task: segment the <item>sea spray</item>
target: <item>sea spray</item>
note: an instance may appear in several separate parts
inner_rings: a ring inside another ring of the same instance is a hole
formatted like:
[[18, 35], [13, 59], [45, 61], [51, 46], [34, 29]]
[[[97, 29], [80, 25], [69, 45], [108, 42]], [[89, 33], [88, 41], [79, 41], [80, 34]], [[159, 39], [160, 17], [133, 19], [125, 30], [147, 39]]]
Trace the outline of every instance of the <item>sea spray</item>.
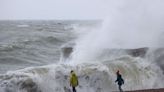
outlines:
[[105, 18], [103, 24], [102, 22], [102, 27], [101, 29], [93, 30], [92, 31], [88, 30], [88, 34], [87, 34], [78, 38], [80, 39], [76, 41], [76, 45], [72, 54], [72, 61], [79, 61], [77, 62], [88, 60], [94, 60], [95, 57], [103, 50], [107, 48], [118, 48], [116, 49], [125, 48], [136, 48], [149, 47], [156, 48], [163, 47], [163, 43], [161, 43], [161, 40], [163, 40], [162, 34], [164, 34], [164, 29], [163, 22], [164, 18], [163, 7], [164, 1], [159, 0], [155, 1], [151, 0], [132, 0], [134, 1], [127, 0], [119, 1], [121, 0], [117, 0], [115, 1], [111, 1], [108, 16], [106, 20]]
[[[131, 1], [133, 0], [127, 1], [122, 0], [118, 4], [117, 1], [113, 1], [115, 6], [114, 9], [111, 2], [112, 11], [109, 19], [104, 22], [101, 29], [93, 30], [84, 35], [80, 36], [72, 47], [68, 48], [72, 50], [68, 53], [64, 51], [62, 52], [64, 57], [63, 61], [66, 60], [66, 62], [62, 62], [58, 64], [37, 67], [33, 67], [20, 70], [16, 71], [9, 72], [0, 76], [0, 91], [3, 92], [70, 92], [71, 88], [69, 84], [69, 75], [71, 70], [73, 70], [77, 73], [79, 80], [79, 85], [77, 88], [77, 92], [107, 92], [114, 91], [118, 90], [117, 85], [115, 82], [116, 76], [115, 72], [119, 69], [126, 83], [122, 86], [124, 90], [146, 89], [153, 88], [159, 88], [164, 87], [163, 80], [164, 80], [162, 68], [158, 64], [154, 63], [158, 59], [160, 62], [163, 52], [161, 49], [157, 50], [157, 48], [163, 45], [158, 43], [163, 38], [160, 36], [163, 32], [163, 16], [163, 12], [158, 12], [163, 10], [163, 0], [158, 0], [154, 1], [152, 0], [143, 1], [139, 0]], [[152, 47], [156, 47], [154, 51], [151, 51]], [[157, 7], [151, 7], [155, 5]], [[160, 56], [154, 56], [158, 54]], [[150, 57], [155, 59], [148, 58]], [[49, 50], [50, 52], [52, 48]], [[65, 63], [68, 61], [69, 63]]]
[[[163, 80], [164, 79], [161, 71], [159, 67], [155, 65], [151, 65], [150, 63], [145, 61], [145, 59], [140, 58], [136, 58], [129, 56], [124, 56], [113, 60], [99, 61], [102, 63], [88, 63], [78, 64], [74, 66], [67, 64], [58, 64], [39, 67], [33, 67], [6, 73], [8, 74], [2, 75], [1, 76], [0, 82], [1, 80], [0, 88], [1, 92], [8, 92], [7, 89], [11, 92], [64, 92], [70, 92], [71, 88], [69, 84], [69, 78], [70, 70], [74, 70], [78, 76], [79, 82], [79, 86], [77, 87], [77, 91], [80, 92], [88, 92], [86, 91], [95, 92], [107, 92], [116, 91], [117, 89], [117, 84], [115, 84], [116, 77], [115, 72], [119, 69], [125, 81], [125, 85], [123, 85], [123, 89], [126, 90], [130, 90], [150, 88], [157, 88], [164, 87], [162, 79]], [[151, 81], [152, 82], [148, 83], [147, 82], [151, 80]]]

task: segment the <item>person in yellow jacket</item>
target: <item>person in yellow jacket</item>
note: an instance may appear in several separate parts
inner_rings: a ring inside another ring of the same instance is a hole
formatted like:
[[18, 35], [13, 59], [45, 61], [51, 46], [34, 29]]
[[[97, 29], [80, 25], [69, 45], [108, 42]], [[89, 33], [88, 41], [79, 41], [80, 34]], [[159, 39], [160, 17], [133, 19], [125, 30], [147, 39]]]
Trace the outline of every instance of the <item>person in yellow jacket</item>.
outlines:
[[70, 86], [72, 86], [72, 88], [73, 92], [76, 92], [75, 86], [76, 88], [78, 85], [78, 78], [73, 70], [71, 70], [70, 81]]

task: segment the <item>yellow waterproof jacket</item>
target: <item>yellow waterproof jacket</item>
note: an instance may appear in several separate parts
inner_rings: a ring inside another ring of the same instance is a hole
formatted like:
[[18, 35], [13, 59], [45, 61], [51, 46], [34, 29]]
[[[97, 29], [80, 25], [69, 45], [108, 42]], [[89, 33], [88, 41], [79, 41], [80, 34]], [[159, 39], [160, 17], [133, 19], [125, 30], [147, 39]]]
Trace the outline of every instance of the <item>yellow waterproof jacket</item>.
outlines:
[[70, 84], [73, 88], [74, 87], [78, 86], [78, 78], [74, 72], [72, 72], [70, 78]]

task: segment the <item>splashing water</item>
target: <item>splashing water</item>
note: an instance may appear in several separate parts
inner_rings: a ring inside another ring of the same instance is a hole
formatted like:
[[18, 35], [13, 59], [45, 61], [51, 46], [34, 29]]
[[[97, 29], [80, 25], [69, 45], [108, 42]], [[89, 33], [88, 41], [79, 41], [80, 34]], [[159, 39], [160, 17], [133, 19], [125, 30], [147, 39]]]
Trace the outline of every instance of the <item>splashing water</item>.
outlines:
[[[132, 0], [123, 0], [121, 1], [117, 0], [112, 1], [109, 12], [109, 18], [102, 23], [102, 27], [96, 30], [92, 30], [84, 35], [80, 35], [79, 39], [77, 39], [73, 45], [67, 48], [70, 51], [65, 51], [65, 47], [62, 47], [63, 51], [62, 55], [61, 60], [66, 61], [59, 64], [43, 66], [39, 67], [33, 67], [11, 72], [5, 74], [0, 76], [0, 91], [3, 92], [70, 92], [71, 89], [69, 85], [69, 76], [70, 70], [75, 70], [78, 76], [79, 80], [79, 85], [77, 88], [77, 92], [109, 92], [117, 90], [117, 86], [114, 82], [116, 78], [115, 71], [120, 70], [123, 77], [125, 81], [125, 85], [123, 85], [123, 89], [126, 90], [144, 89], [153, 88], [159, 88], [164, 87], [163, 81], [164, 79], [163, 70], [156, 61], [164, 62], [161, 58], [163, 55], [163, 43], [159, 43], [163, 39], [161, 36], [163, 33], [164, 26], [163, 25], [164, 13], [162, 12], [164, 8], [163, 7], [164, 1], [160, 0]], [[160, 56], [154, 56], [158, 54]], [[144, 49], [137, 49], [142, 48]]]

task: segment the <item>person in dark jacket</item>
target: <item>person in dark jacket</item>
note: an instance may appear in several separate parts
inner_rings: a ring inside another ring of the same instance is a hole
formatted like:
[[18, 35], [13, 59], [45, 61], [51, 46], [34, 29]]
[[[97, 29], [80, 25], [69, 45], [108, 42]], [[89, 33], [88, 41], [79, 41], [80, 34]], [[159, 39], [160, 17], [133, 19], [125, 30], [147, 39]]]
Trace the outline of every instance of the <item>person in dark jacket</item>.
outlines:
[[117, 79], [118, 80], [114, 81], [118, 83], [118, 85], [120, 92], [124, 92], [123, 91], [121, 87], [123, 83], [124, 85], [124, 81], [121, 74], [119, 73], [119, 69], [116, 73], [117, 77]]
[[78, 78], [73, 70], [71, 70], [70, 81], [70, 86], [72, 86], [72, 91], [75, 92], [76, 92], [75, 86], [76, 88], [78, 85]]

